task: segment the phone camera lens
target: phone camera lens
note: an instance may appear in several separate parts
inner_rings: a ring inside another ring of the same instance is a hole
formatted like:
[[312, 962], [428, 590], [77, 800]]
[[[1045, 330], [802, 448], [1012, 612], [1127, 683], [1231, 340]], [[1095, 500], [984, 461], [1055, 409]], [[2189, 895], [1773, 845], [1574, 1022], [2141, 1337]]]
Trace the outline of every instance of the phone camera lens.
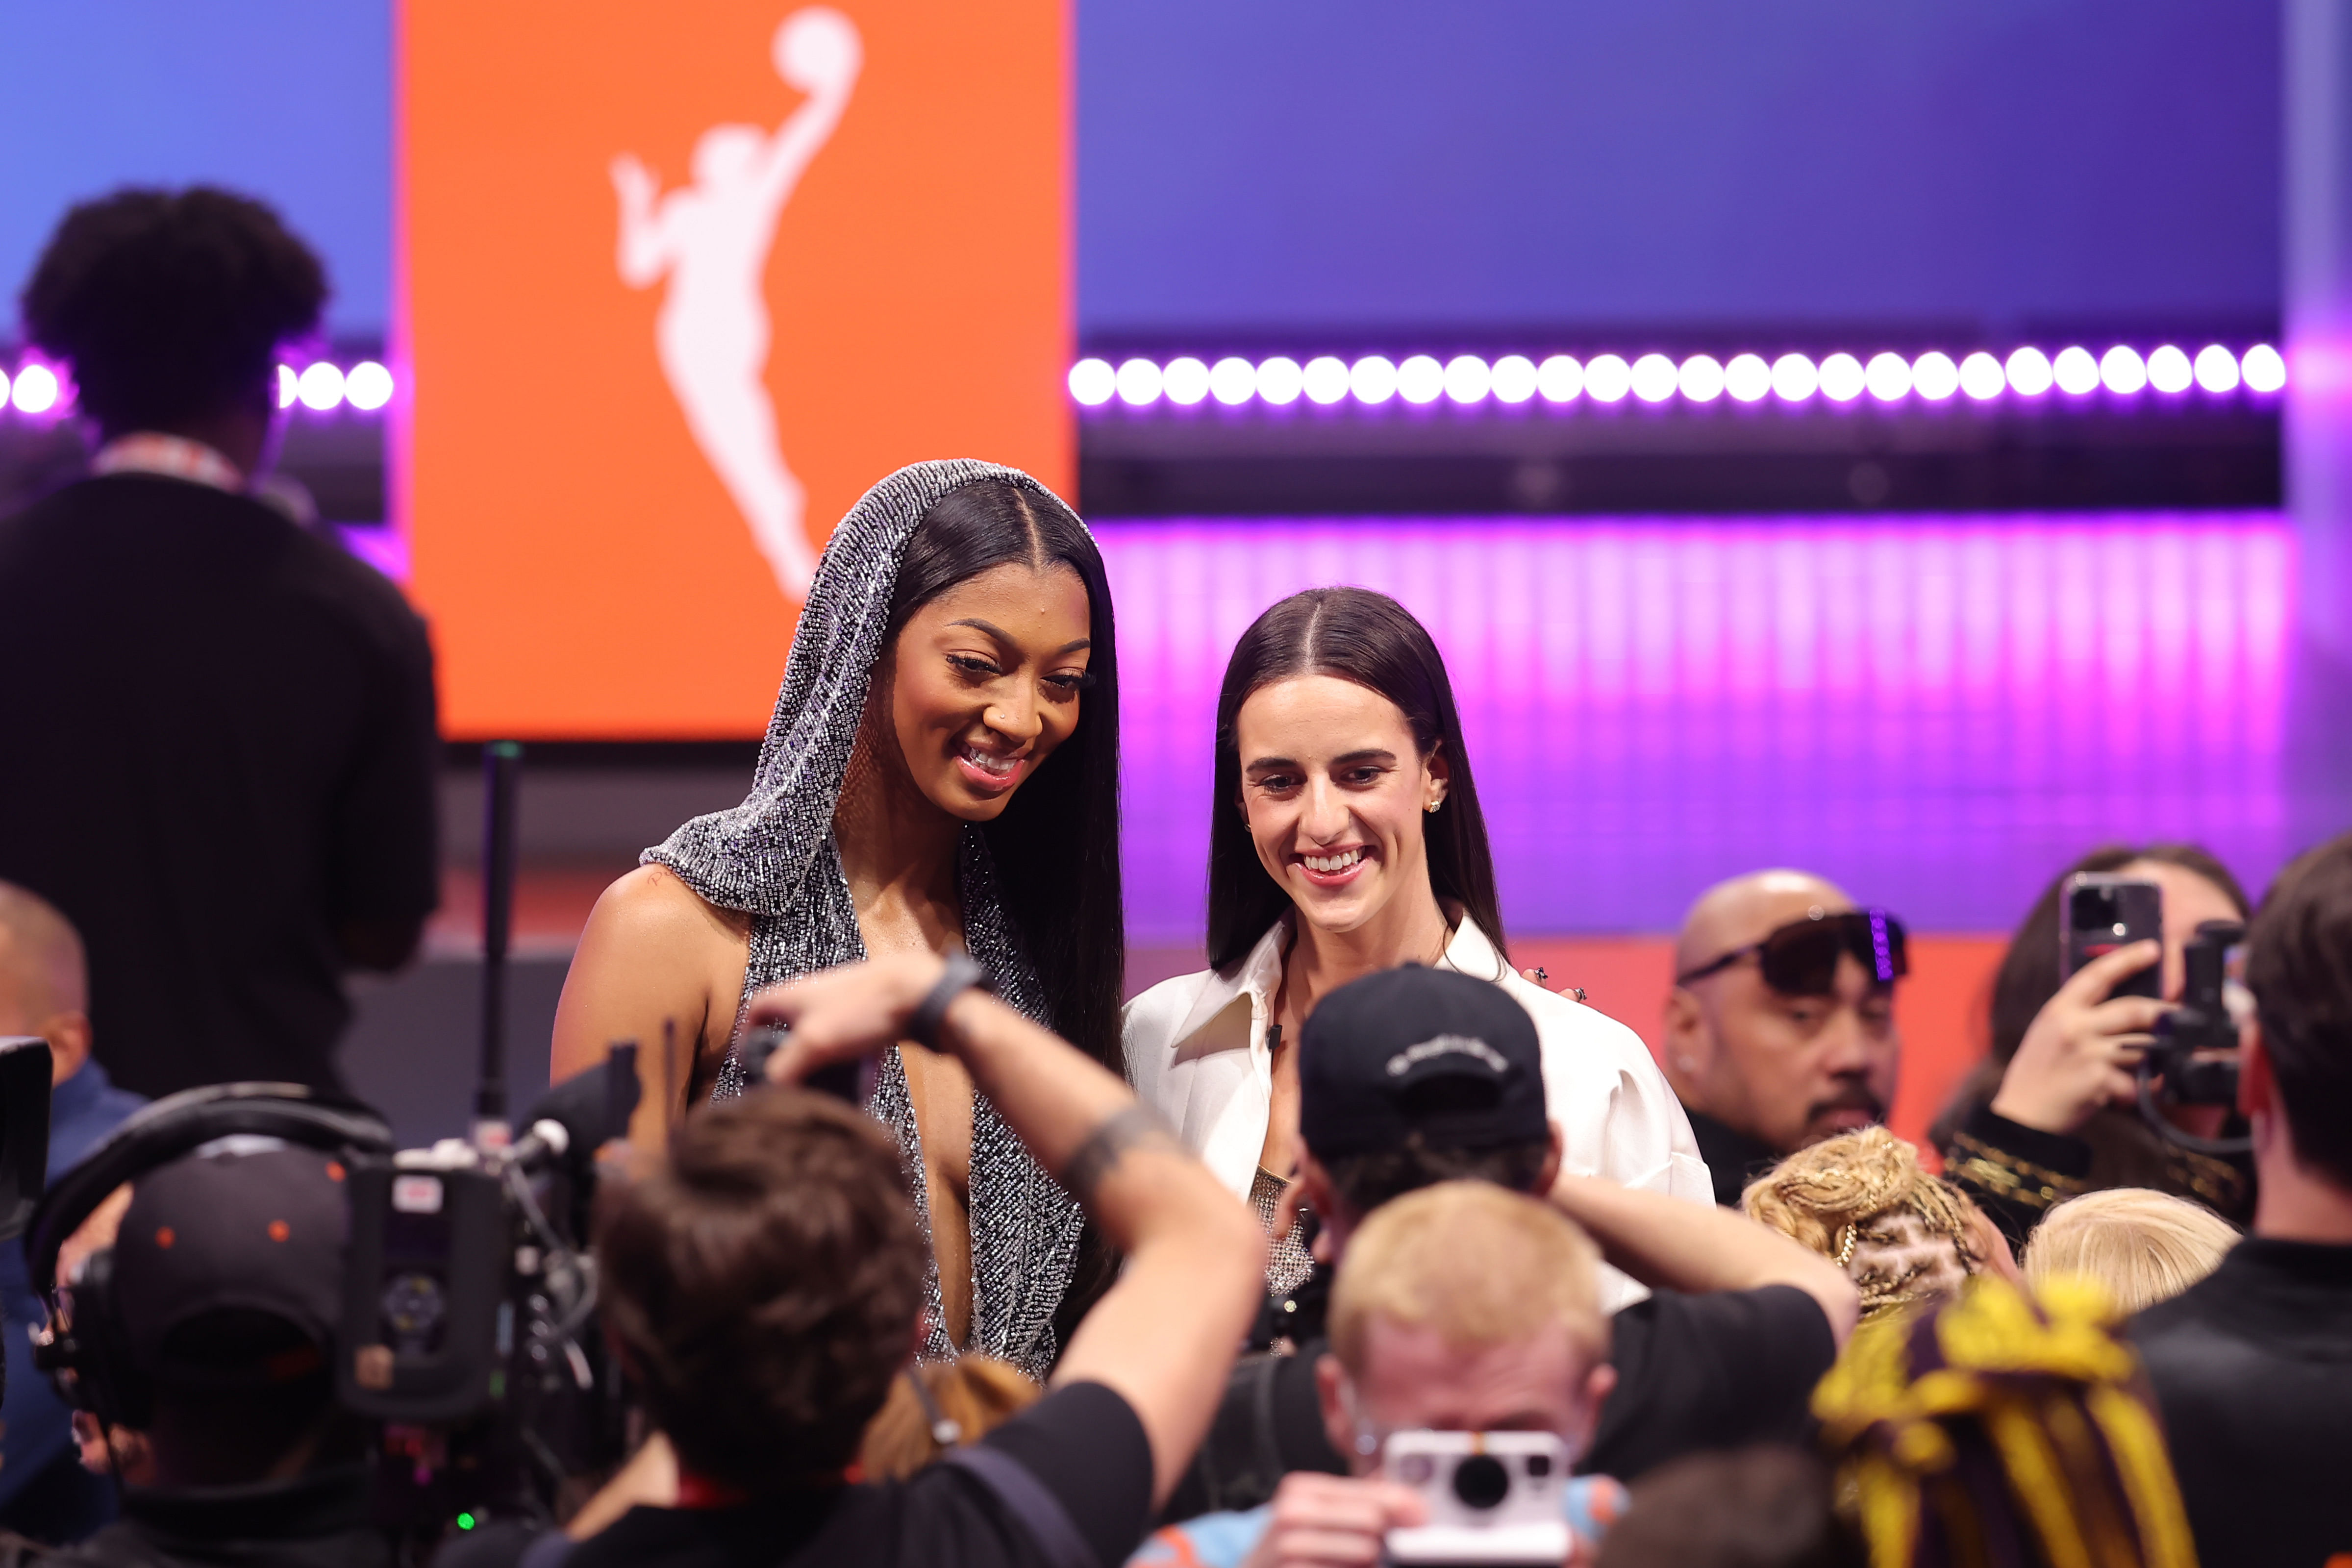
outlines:
[[1491, 1456], [1480, 1454], [1465, 1458], [1455, 1468], [1451, 1480], [1454, 1495], [1465, 1507], [1481, 1511], [1491, 1510], [1500, 1505], [1510, 1493], [1510, 1477], [1502, 1463]]
[[1398, 1465], [1398, 1479], [1407, 1486], [1419, 1486], [1427, 1483], [1433, 1474], [1433, 1462], [1426, 1454], [1413, 1453], [1402, 1456]]
[[1528, 1456], [1525, 1465], [1526, 1472], [1531, 1479], [1542, 1479], [1549, 1476], [1551, 1469], [1550, 1456], [1539, 1453]]

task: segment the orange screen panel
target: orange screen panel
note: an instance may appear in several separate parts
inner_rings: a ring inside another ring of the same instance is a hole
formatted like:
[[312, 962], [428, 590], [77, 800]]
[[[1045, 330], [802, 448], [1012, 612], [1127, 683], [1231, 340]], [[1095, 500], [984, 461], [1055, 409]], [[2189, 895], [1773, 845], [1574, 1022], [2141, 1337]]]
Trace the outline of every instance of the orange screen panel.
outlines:
[[835, 6], [720, 0], [664, 7], [614, 0], [405, 0], [401, 19], [402, 341], [411, 391], [394, 422], [394, 501], [409, 542], [413, 592], [435, 626], [446, 732], [462, 737], [692, 737], [758, 735], [768, 716], [809, 565], [833, 524], [876, 478], [918, 458], [976, 455], [1015, 464], [1066, 489], [1074, 462], [1061, 377], [1068, 356], [1066, 39], [1060, 0], [840, 0]]

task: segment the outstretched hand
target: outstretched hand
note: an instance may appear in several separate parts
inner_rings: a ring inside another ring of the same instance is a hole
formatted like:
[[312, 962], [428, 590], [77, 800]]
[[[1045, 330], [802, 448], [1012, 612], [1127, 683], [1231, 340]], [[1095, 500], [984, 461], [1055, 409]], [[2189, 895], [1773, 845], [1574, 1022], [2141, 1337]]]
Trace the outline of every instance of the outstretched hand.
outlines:
[[916, 1011], [944, 972], [944, 959], [929, 953], [901, 953], [823, 971], [761, 991], [751, 1001], [746, 1027], [753, 1029], [781, 1024], [790, 1031], [788, 1040], [768, 1061], [767, 1077], [771, 1082], [800, 1082], [819, 1069], [872, 1055], [904, 1040]]
[[2103, 1105], [2126, 1102], [2136, 1094], [2134, 1071], [2158, 1019], [2171, 1009], [2170, 1004], [2149, 998], [2110, 996], [2117, 983], [2161, 960], [2161, 944], [2150, 939], [2121, 947], [2088, 962], [2063, 984], [2033, 1019], [2005, 1073], [1990, 1106], [1996, 1113], [2025, 1126], [2050, 1133], [2073, 1134]]

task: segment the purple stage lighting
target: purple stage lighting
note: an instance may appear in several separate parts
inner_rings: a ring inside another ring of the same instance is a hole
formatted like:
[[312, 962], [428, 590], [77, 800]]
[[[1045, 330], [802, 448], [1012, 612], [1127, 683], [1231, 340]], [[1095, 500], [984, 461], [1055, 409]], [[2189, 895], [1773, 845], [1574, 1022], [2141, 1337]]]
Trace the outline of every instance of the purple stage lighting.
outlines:
[[1775, 394], [1784, 404], [1803, 404], [1816, 395], [1848, 405], [1870, 393], [1869, 406], [1948, 402], [1963, 392], [1972, 403], [1992, 403], [2007, 391], [2030, 402], [2057, 388], [2078, 399], [2104, 390], [2111, 399], [2132, 400], [2149, 391], [2172, 397], [2196, 390], [2217, 399], [2243, 390], [2266, 396], [2283, 390], [2288, 374], [2284, 361], [2270, 344], [2253, 344], [2241, 356], [2223, 344], [2209, 344], [2191, 361], [2179, 346], [2116, 344], [2100, 356], [2081, 345], [2063, 346], [2054, 356], [2030, 343], [1999, 355], [1979, 348], [1959, 354], [1931, 348], [1911, 357], [1888, 350], [1864, 361], [1840, 350], [1818, 360], [1792, 350], [1769, 361], [1758, 353], [1668, 355], [1648, 351], [1631, 363], [1616, 353], [1485, 356], [1463, 351], [1444, 360], [1420, 352], [1398, 361], [1374, 352], [1349, 361], [1328, 353], [1300, 361], [1280, 354], [1255, 364], [1237, 356], [1220, 360], [1202, 375], [1200, 359], [1181, 355], [1156, 367], [1161, 380], [1150, 382], [1152, 361], [1129, 360], [1118, 368], [1091, 356], [1071, 366], [1068, 383], [1072, 400], [1083, 409], [1102, 409], [1116, 400], [1129, 407], [1189, 406], [1212, 394], [1225, 406], [1286, 406], [1302, 398], [1326, 407], [1353, 399], [1370, 408], [1398, 399], [1419, 408], [1444, 402], [1465, 412], [1493, 404], [1514, 409], [1538, 398], [1556, 409], [1580, 402], [1612, 404], [1631, 395], [1651, 404], [1711, 404], [1725, 396], [1750, 404]]
[[2006, 931], [2050, 873], [2092, 843], [2194, 839], [2260, 882], [2293, 845], [2284, 748], [2294, 555], [2292, 526], [2274, 513], [1906, 517], [1899, 526], [1847, 518], [1096, 521], [1119, 612], [1129, 940], [1148, 944], [1200, 940], [1217, 688], [1236, 637], [1270, 603], [1307, 587], [1349, 582], [1395, 595], [1427, 625], [1447, 659], [1514, 934], [1673, 930], [1692, 895], [1716, 879], [1761, 865], [1799, 863], [1902, 912], [1916, 930]]
[[53, 412], [60, 401], [61, 384], [56, 373], [46, 365], [32, 361], [20, 366], [16, 376], [10, 400], [18, 412], [31, 415], [43, 415]]
[[1726, 373], [1723, 366], [1710, 355], [1699, 354], [1685, 359], [1677, 370], [1676, 384], [1685, 400], [1699, 403], [1711, 402], [1723, 393], [1726, 383]]
[[1820, 387], [1820, 375], [1814, 362], [1803, 353], [1791, 352], [1781, 355], [1771, 366], [1771, 383], [1774, 392], [1783, 401], [1801, 403], [1810, 399]]

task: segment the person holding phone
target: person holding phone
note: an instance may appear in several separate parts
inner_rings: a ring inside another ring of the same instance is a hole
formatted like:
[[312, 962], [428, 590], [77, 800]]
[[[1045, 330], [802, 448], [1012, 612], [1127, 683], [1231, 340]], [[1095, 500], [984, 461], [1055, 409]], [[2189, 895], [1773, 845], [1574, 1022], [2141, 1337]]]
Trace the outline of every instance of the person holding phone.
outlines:
[[[2157, 844], [2140, 848], [2107, 846], [2083, 856], [2053, 880], [2021, 923], [1993, 982], [1990, 1054], [1967, 1079], [1930, 1135], [1944, 1155], [1946, 1171], [2019, 1245], [2052, 1206], [2084, 1192], [2143, 1186], [2198, 1201], [2241, 1226], [2252, 1216], [2254, 1194], [2252, 1166], [2245, 1160], [2201, 1154], [2171, 1144], [2144, 1122], [2136, 1105], [2135, 1069], [2157, 1023], [2183, 995], [2183, 949], [2202, 923], [2247, 920], [2252, 905], [2234, 875], [2211, 853], [2192, 845]], [[2154, 884], [2161, 899], [2160, 934], [2091, 956], [2070, 975], [2063, 971], [2065, 889], [2084, 873]], [[2224, 1107], [2176, 1107], [2186, 1130], [2209, 1137], [2221, 1133], [2231, 1114]], [[2131, 995], [2121, 988], [2153, 969], [2155, 995]]]
[[[1537, 1022], [1550, 1117], [1563, 1129], [1565, 1169], [1699, 1202], [1711, 1200], [1709, 1177], [1688, 1124], [1642, 1040], [1624, 1025], [1523, 977], [1506, 958], [1494, 868], [1451, 685], [1429, 632], [1394, 599], [1357, 588], [1323, 588], [1296, 595], [1269, 608], [1238, 640], [1219, 695], [1209, 874], [1208, 969], [1161, 983], [1128, 1005], [1123, 1037], [1129, 1079], [1234, 1192], [1252, 1200], [1276, 1242], [1268, 1286], [1286, 1291], [1313, 1269], [1299, 1229], [1276, 1218], [1300, 1157], [1298, 1039], [1318, 1001], [1350, 979], [1409, 963], [1457, 970], [1501, 986]], [[1642, 1293], [1628, 1281], [1609, 1281], [1611, 1309]]]

